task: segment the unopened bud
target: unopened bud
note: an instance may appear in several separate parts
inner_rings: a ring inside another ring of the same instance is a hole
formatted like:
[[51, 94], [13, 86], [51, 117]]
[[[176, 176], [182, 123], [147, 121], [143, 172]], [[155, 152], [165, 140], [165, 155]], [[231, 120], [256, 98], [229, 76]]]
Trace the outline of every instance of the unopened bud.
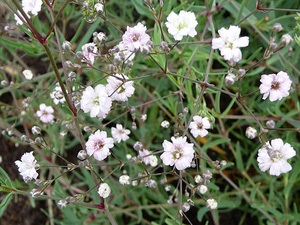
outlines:
[[283, 28], [281, 24], [280, 23], [276, 23], [273, 25], [273, 29], [275, 32], [279, 32], [283, 30]]
[[246, 130], [245, 135], [246, 133], [246, 137], [250, 139], [254, 139], [257, 135], [257, 130], [254, 128], [249, 126]]
[[290, 45], [293, 41], [293, 38], [288, 34], [284, 34], [281, 38], [281, 43], [286, 46], [286, 45]]

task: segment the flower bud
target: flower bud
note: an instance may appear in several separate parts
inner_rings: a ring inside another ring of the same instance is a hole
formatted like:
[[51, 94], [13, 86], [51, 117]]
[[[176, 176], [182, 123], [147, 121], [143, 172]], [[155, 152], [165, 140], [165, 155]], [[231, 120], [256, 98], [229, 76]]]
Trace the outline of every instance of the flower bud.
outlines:
[[283, 28], [281, 24], [280, 23], [276, 23], [273, 25], [273, 29], [275, 32], [279, 32], [283, 30]]
[[257, 130], [254, 128], [249, 126], [246, 130], [245, 135], [246, 133], [246, 137], [250, 139], [254, 139], [257, 135]]
[[270, 120], [266, 122], [266, 127], [269, 128], [275, 128], [275, 124], [274, 120]]
[[65, 51], [69, 51], [68, 52], [72, 50], [72, 46], [70, 42], [68, 41], [64, 41], [62, 45], [62, 47]]
[[228, 86], [230, 86], [234, 84], [235, 82], [236, 76], [232, 73], [229, 72], [227, 76], [226, 74], [225, 80], [225, 84]]
[[84, 150], [80, 150], [78, 153], [77, 158], [80, 160], [85, 160], [87, 157], [87, 152]]
[[293, 42], [293, 38], [288, 34], [284, 34], [281, 38], [281, 43], [286, 46], [291, 44]]
[[41, 129], [37, 126], [33, 126], [31, 130], [33, 135], [37, 135], [41, 133]]

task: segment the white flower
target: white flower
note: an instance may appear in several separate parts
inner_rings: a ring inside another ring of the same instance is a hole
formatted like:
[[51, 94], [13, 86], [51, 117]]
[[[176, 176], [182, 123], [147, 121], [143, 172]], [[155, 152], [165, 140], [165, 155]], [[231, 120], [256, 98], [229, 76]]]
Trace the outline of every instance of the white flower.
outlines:
[[173, 36], [175, 40], [182, 40], [183, 36], [187, 36], [194, 37], [197, 33], [195, 29], [198, 23], [196, 20], [195, 14], [192, 12], [186, 12], [188, 11], [181, 10], [178, 15], [172, 11], [167, 18], [167, 22], [165, 24], [168, 29], [168, 34], [169, 32]]
[[22, 7], [25, 12], [28, 13], [30, 12], [31, 14], [36, 16], [41, 10], [41, 5], [42, 7], [43, 1], [41, 0], [22, 0]]
[[123, 61], [125, 63], [131, 62], [134, 58], [135, 57], [135, 53], [134, 53], [130, 51], [128, 51], [127, 46], [126, 48], [123, 42], [120, 42], [116, 47], [118, 50], [118, 52], [114, 53], [114, 59], [118, 61]]
[[130, 177], [127, 175], [123, 175], [121, 176], [120, 176], [119, 180], [120, 184], [125, 185], [129, 185], [130, 183]]
[[22, 73], [27, 80], [31, 80], [33, 78], [33, 74], [31, 70], [26, 69], [26, 71], [25, 69]]
[[41, 109], [37, 111], [36, 114], [40, 119], [43, 123], [52, 123], [54, 119], [53, 112], [54, 114], [54, 110], [51, 106], [47, 106], [44, 104], [40, 104], [39, 109]]
[[98, 190], [98, 194], [101, 196], [99, 197], [106, 198], [110, 195], [111, 191], [110, 186], [106, 183], [101, 183], [99, 186]]
[[110, 153], [110, 147], [111, 149], [114, 145], [114, 142], [112, 138], [108, 138], [107, 135], [108, 134], [104, 131], [97, 130], [94, 134], [90, 135], [88, 140], [86, 143], [86, 150], [88, 155], [91, 156], [93, 155], [94, 158], [99, 161], [103, 160], [108, 156], [112, 153]]
[[122, 37], [122, 41], [124, 45], [129, 51], [134, 52], [138, 51], [140, 49], [144, 46], [149, 44], [150, 40], [150, 36], [147, 34], [146, 33], [147, 28], [141, 23], [138, 23], [136, 26], [132, 27], [127, 26], [127, 30], [126, 31], [123, 35]]
[[65, 99], [61, 88], [57, 83], [56, 86], [50, 94], [50, 96], [53, 100], [56, 105], [60, 103], [65, 103]]
[[99, 117], [102, 119], [106, 117], [109, 112], [111, 108], [112, 102], [111, 98], [108, 97], [106, 89], [104, 85], [100, 84], [93, 89], [90, 85], [83, 92], [82, 98], [80, 103], [81, 108], [85, 113], [89, 112], [91, 117]]
[[[22, 15], [19, 10], [17, 10], [17, 14], [14, 14], [14, 18], [16, 22], [17, 25], [22, 25], [23, 23], [23, 21], [19, 18], [21, 17], [25, 22], [25, 19]], [[26, 14], [29, 19], [30, 17], [30, 15], [29, 14], [25, 12], [25, 14]]]
[[219, 38], [213, 38], [212, 43], [212, 48], [215, 49], [219, 49], [221, 54], [224, 58], [224, 59], [229, 61], [232, 65], [236, 64], [236, 62], [240, 61], [242, 57], [242, 54], [240, 49], [241, 47], [245, 47], [249, 45], [249, 37], [239, 37], [241, 30], [238, 26], [230, 26], [229, 29], [225, 29], [224, 27], [218, 30], [218, 32], [220, 36]]
[[115, 129], [115, 127], [112, 127], [111, 129], [111, 133], [114, 140], [118, 143], [122, 142], [120, 141], [125, 141], [129, 139], [129, 136], [127, 136], [131, 133], [130, 130], [123, 128], [124, 127], [120, 124], [117, 124]]
[[272, 175], [279, 176], [280, 174], [289, 172], [292, 168], [290, 164], [286, 161], [289, 159], [295, 156], [296, 152], [293, 148], [289, 143], [285, 143], [285, 145], [281, 138], [279, 138], [271, 140], [271, 142], [272, 143], [268, 142], [258, 151], [258, 159], [257, 157], [258, 165], [259, 167], [262, 172], [269, 170], [270, 175]]
[[214, 199], [207, 199], [206, 202], [206, 207], [210, 209], [216, 209], [218, 206], [218, 204], [216, 200]]
[[20, 174], [23, 178], [25, 182], [27, 182], [38, 177], [38, 173], [36, 171], [37, 166], [38, 168], [37, 162], [34, 157], [32, 152], [28, 153], [24, 153], [21, 158], [21, 162], [20, 160], [15, 161], [15, 163], [18, 167], [18, 170]]
[[283, 97], [287, 97], [289, 94], [289, 92], [292, 82], [286, 72], [280, 71], [280, 72], [276, 74], [262, 75], [260, 80], [261, 84], [259, 88], [260, 89], [260, 93], [264, 95], [262, 99], [264, 100], [269, 96], [270, 101], [272, 102], [277, 100], [281, 100]]
[[191, 163], [194, 157], [194, 153], [193, 144], [191, 143], [187, 143], [187, 137], [177, 137], [179, 138], [171, 137], [172, 143], [166, 140], [165, 139], [163, 143], [164, 153], [159, 157], [163, 160], [163, 164], [172, 166], [175, 164], [176, 169], [181, 170], [183, 170], [191, 166]]
[[95, 43], [87, 43], [82, 46], [82, 52], [85, 58], [89, 63], [93, 64], [96, 56], [98, 55], [98, 51], [97, 47]]
[[197, 138], [198, 136], [203, 137], [207, 135], [208, 133], [209, 132], [205, 129], [210, 129], [211, 127], [208, 117], [194, 116], [192, 121], [189, 126], [189, 129], [191, 129], [191, 132], [194, 137]]
[[110, 76], [107, 80], [108, 84], [106, 86], [108, 96], [110, 96], [112, 100], [126, 102], [124, 101], [128, 101], [128, 98], [132, 96], [135, 90], [135, 89], [133, 86], [133, 81], [127, 81], [129, 78], [123, 74], [115, 74], [114, 76]]

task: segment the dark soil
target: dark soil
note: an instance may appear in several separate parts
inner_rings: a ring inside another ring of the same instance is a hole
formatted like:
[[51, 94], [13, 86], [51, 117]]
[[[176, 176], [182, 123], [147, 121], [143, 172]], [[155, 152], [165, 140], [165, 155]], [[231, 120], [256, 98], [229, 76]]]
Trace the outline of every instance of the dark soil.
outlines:
[[[35, 209], [30, 204], [29, 198], [27, 196], [15, 195], [3, 215], [0, 219], [0, 225], [40, 225], [47, 224], [48, 217], [40, 210], [46, 207], [45, 202], [41, 201], [35, 201]], [[24, 146], [15, 147], [15, 144], [9, 141], [0, 134], [0, 153], [2, 160], [1, 167], [8, 173], [10, 178], [13, 180], [17, 179], [22, 180], [22, 178], [19, 174], [14, 162], [17, 160], [19, 160], [24, 153], [31, 151], [30, 147]], [[0, 201], [2, 201], [4, 194], [3, 192], [0, 192]]]

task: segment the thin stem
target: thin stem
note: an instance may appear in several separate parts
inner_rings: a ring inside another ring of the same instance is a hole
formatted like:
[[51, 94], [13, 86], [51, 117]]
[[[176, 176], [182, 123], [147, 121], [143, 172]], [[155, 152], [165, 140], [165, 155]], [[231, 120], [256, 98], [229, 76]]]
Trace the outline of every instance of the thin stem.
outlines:
[[54, 28], [55, 27], [57, 22], [61, 17], [61, 15], [63, 11], [68, 4], [71, 0], [66, 0], [63, 5], [60, 9], [51, 25], [45, 37], [46, 40], [52, 32]]
[[47, 45], [43, 45], [49, 58], [51, 64], [54, 70], [56, 78], [57, 79], [62, 90], [64, 96], [66, 100], [67, 104], [69, 108], [73, 113], [74, 117], [75, 116], [77, 115], [77, 111], [75, 107], [74, 108], [69, 98], [65, 87], [60, 74], [58, 70], [57, 66], [54, 60], [51, 52], [48, 46]]

